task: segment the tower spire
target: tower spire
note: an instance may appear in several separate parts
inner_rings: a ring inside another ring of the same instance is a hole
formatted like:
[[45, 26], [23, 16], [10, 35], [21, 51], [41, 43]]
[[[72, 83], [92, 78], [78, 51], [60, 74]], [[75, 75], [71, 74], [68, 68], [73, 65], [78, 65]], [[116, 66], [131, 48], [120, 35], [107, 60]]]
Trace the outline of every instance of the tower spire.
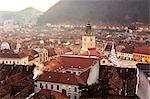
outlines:
[[111, 60], [112, 64], [118, 67], [120, 67], [120, 65], [117, 58], [115, 50], [115, 49], [114, 45], [115, 46], [113, 41], [112, 46], [109, 58]]

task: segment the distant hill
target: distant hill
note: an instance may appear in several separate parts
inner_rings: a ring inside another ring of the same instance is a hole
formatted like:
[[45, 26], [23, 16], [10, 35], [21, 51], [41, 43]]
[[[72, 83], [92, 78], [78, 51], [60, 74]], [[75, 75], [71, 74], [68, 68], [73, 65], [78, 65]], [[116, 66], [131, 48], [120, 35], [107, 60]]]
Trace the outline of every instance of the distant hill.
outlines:
[[21, 24], [19, 25], [26, 24], [36, 24], [38, 17], [43, 13], [38, 10], [33, 8], [26, 8], [26, 9], [16, 12], [10, 12], [4, 11], [0, 11], [0, 23], [3, 24], [8, 24], [6, 23], [10, 24], [8, 23], [17, 24]]
[[100, 22], [107, 23], [111, 23], [128, 24], [134, 22], [142, 22], [147, 24], [150, 22], [148, 21], [149, 15], [149, 5], [148, 0], [61, 0], [61, 1], [51, 8], [41, 16], [40, 17], [38, 20], [38, 24], [41, 25], [49, 23], [56, 24], [65, 23], [63, 22], [75, 24], [84, 23], [88, 21], [90, 21], [96, 23], [102, 23]]

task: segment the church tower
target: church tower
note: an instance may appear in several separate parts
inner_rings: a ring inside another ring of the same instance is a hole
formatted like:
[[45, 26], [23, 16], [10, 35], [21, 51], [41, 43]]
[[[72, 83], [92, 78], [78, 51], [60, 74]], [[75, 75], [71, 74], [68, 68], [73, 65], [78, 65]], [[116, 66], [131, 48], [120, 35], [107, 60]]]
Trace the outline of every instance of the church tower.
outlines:
[[95, 48], [95, 44], [96, 46], [95, 41], [95, 37], [92, 32], [92, 29], [91, 24], [88, 23], [86, 27], [86, 29], [84, 35], [82, 37], [82, 51], [88, 51], [88, 49], [93, 48]]

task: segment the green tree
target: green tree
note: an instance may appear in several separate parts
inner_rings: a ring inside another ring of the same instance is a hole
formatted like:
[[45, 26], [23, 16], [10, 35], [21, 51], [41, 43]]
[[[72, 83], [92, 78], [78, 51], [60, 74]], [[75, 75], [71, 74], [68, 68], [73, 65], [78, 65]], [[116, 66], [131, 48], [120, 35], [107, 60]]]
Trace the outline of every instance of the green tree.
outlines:
[[92, 98], [101, 97], [103, 99], [107, 99], [109, 90], [109, 83], [108, 85], [109, 79], [99, 79], [98, 81], [100, 82], [91, 85], [87, 85], [83, 86], [84, 85], [79, 86], [79, 90], [81, 91], [81, 97], [79, 98]]

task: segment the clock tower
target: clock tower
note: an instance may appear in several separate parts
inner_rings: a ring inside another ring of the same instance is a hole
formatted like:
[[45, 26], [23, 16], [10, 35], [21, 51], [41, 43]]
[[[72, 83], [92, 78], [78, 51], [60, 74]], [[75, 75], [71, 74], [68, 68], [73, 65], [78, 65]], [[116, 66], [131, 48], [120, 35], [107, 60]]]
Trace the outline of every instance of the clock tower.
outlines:
[[86, 26], [86, 29], [84, 35], [82, 37], [82, 51], [88, 51], [88, 49], [95, 48], [96, 45], [95, 42], [96, 44], [95, 40], [95, 36], [93, 34], [91, 24], [88, 23]]

